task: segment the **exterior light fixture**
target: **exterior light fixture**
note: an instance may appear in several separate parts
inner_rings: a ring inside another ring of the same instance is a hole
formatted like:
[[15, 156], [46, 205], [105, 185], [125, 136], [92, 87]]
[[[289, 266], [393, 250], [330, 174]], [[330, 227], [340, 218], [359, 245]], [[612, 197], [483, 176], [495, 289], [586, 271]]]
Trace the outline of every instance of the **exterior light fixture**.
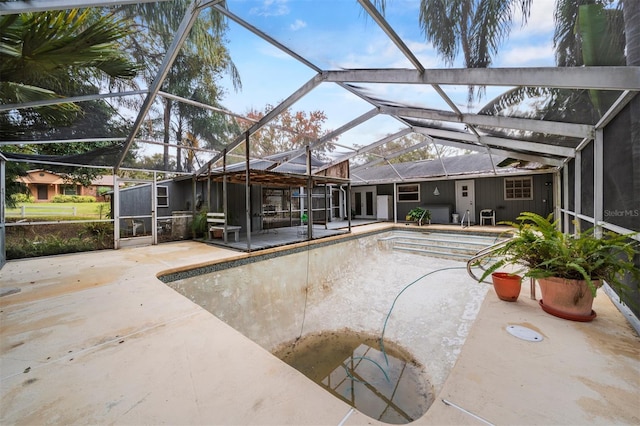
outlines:
[[437, 185], [433, 193], [434, 196], [439, 196], [440, 194], [439, 189], [438, 191]]

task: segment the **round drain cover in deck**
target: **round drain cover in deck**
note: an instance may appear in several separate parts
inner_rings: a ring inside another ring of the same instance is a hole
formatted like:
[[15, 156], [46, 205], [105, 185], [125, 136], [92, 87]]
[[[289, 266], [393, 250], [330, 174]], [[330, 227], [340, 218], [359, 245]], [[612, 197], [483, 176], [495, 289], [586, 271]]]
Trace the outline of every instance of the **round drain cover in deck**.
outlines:
[[541, 334], [529, 328], [517, 325], [510, 325], [505, 328], [512, 335], [523, 340], [534, 342], [538, 342], [544, 340]]

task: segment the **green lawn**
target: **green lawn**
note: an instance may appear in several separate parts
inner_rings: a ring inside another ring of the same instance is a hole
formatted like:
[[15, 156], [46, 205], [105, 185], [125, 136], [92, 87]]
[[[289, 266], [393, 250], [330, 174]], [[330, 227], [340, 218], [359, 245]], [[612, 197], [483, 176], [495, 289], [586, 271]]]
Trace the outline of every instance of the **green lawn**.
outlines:
[[[94, 219], [106, 219], [110, 208], [110, 203], [106, 202], [98, 202], [94, 203], [19, 203], [18, 208], [6, 208], [6, 218], [22, 218], [22, 208], [24, 205], [25, 218], [30, 219], [45, 218], [49, 220], [53, 218], [56, 220], [77, 220], [85, 218]], [[73, 208], [75, 208], [75, 217], [73, 214]]]

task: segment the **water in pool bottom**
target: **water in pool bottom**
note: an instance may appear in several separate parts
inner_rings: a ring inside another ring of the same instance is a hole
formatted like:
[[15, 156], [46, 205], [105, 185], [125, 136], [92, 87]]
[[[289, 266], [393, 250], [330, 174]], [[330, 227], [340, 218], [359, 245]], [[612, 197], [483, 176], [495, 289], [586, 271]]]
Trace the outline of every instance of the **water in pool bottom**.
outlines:
[[433, 392], [420, 367], [407, 352], [389, 342], [384, 341], [384, 352], [378, 337], [343, 330], [335, 332], [325, 332], [303, 337], [295, 342], [283, 345], [274, 351], [274, 355], [293, 367], [337, 397], [346, 402], [361, 412], [380, 421], [393, 424], [406, 424], [422, 416], [433, 402]]

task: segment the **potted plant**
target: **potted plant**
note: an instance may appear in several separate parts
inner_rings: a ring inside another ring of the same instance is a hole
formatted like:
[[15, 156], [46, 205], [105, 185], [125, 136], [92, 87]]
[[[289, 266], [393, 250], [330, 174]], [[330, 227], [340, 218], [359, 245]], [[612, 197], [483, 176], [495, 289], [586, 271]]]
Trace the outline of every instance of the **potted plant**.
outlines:
[[206, 235], [208, 226], [207, 220], [207, 216], [208, 210], [206, 209], [202, 209], [195, 214], [191, 223], [191, 228], [193, 232], [195, 237], [201, 237]]
[[517, 301], [521, 290], [521, 285], [522, 277], [519, 275], [506, 272], [492, 272], [492, 280], [495, 292], [500, 300], [511, 302]]
[[480, 281], [507, 264], [520, 265], [522, 277], [532, 277], [538, 280], [543, 298], [538, 302], [546, 312], [559, 317], [579, 321], [589, 321], [596, 317], [591, 307], [597, 290], [605, 280], [619, 295], [623, 295], [631, 289], [625, 284], [625, 276], [630, 275], [636, 283], [640, 278], [640, 270], [634, 263], [634, 257], [639, 253], [638, 242], [626, 236], [607, 231], [601, 238], [596, 236], [593, 229], [571, 235], [560, 232], [557, 221], [552, 221], [552, 214], [545, 218], [534, 213], [524, 212], [518, 217], [519, 223], [503, 222], [516, 228], [515, 236], [494, 252], [499, 259], [486, 269]]
[[408, 212], [406, 216], [406, 220], [409, 221], [414, 221], [418, 222], [422, 219], [423, 223], [425, 221], [430, 221], [430, 211], [420, 207], [416, 207]]

